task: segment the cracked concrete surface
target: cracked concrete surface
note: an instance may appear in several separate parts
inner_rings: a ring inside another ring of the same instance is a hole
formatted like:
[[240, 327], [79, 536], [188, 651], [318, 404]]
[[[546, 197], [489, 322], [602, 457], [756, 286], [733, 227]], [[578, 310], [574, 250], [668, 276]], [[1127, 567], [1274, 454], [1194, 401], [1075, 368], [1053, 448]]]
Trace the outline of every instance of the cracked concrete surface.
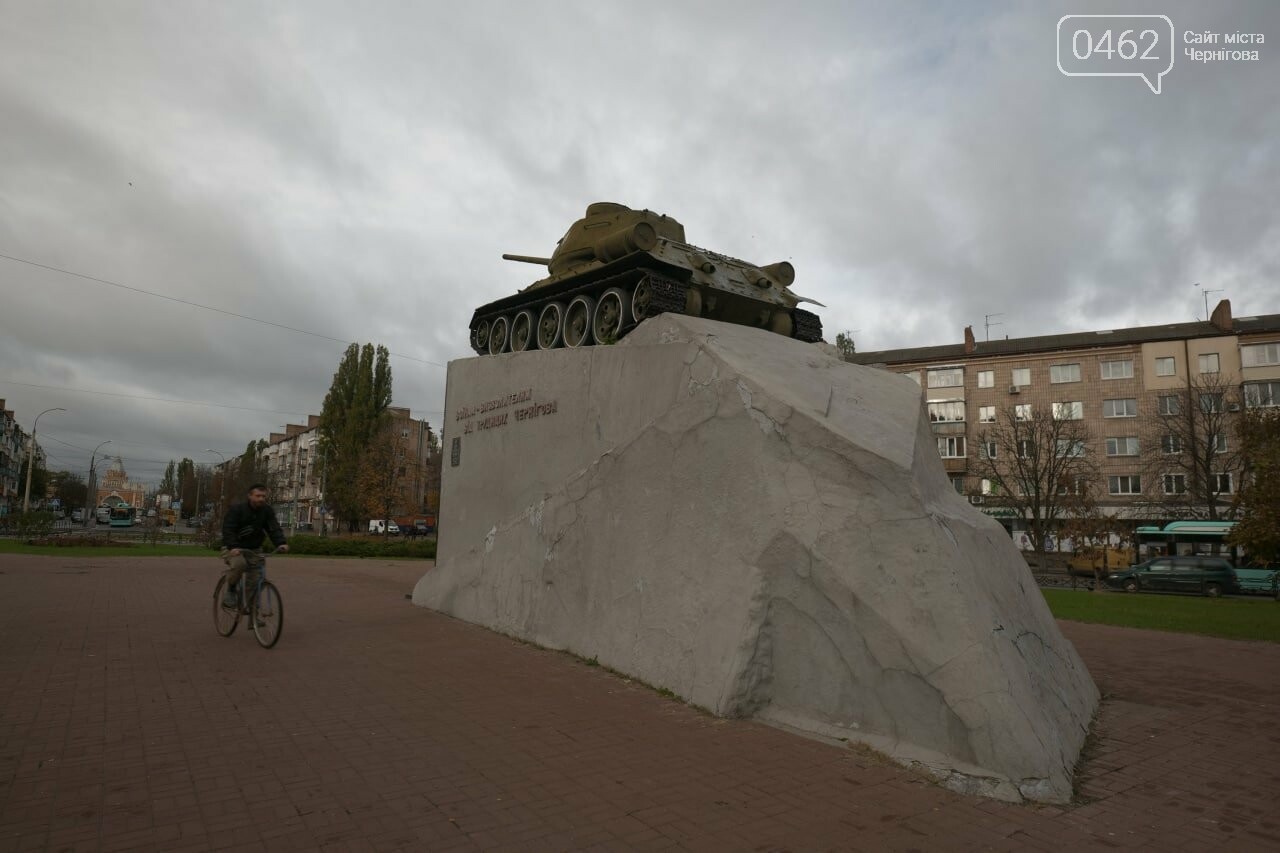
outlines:
[[[753, 329], [667, 315], [646, 322], [616, 346], [464, 359], [449, 364], [444, 447], [459, 439], [459, 465], [444, 468], [438, 563], [415, 587], [414, 602], [549, 647], [566, 649], [651, 683], [722, 716], [752, 717], [813, 735], [866, 744], [960, 791], [1011, 800], [1066, 801], [1071, 793], [1071, 774], [1099, 696], [1075, 649], [1062, 637], [1014, 545], [996, 522], [972, 509], [947, 482], [915, 384], [892, 373], [846, 364], [819, 348]], [[555, 414], [470, 433], [459, 410], [527, 388], [537, 403], [556, 401]]]

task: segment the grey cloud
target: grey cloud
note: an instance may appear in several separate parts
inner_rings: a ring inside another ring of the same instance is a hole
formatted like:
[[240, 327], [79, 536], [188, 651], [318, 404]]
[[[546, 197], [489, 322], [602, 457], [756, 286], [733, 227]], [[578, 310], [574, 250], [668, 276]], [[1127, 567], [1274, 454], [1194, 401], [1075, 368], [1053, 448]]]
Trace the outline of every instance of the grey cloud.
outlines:
[[[530, 283], [538, 269], [501, 261], [501, 252], [544, 254], [590, 201], [607, 199], [660, 210], [684, 221], [691, 242], [761, 262], [787, 257], [798, 267], [797, 292], [824, 301], [828, 333], [855, 328], [861, 349], [958, 341], [961, 326], [1003, 311], [1002, 335], [1189, 319], [1202, 305], [1193, 281], [1225, 290], [1239, 314], [1272, 312], [1280, 252], [1274, 47], [1260, 64], [1199, 67], [1178, 60], [1158, 98], [1136, 80], [1066, 79], [1054, 67], [1052, 33], [1061, 14], [1110, 10], [1110, 4], [923, 4], [581, 3], [375, 4], [355, 12], [346, 4], [0, 3], [0, 251], [338, 338], [385, 343], [395, 353], [442, 363], [468, 354], [465, 327], [473, 308]], [[0, 260], [0, 394], [25, 422], [51, 404], [73, 409], [50, 434], [85, 448], [111, 437], [147, 471], [185, 448], [237, 451], [285, 421], [285, 416], [29, 389], [4, 380], [305, 412], [318, 410], [344, 345], [132, 294]], [[1199, 3], [1137, 3], [1133, 10], [1169, 15], [1180, 29], [1254, 30], [1280, 41], [1280, 11], [1267, 2]], [[439, 426], [445, 371], [413, 359], [393, 358], [397, 399]]]

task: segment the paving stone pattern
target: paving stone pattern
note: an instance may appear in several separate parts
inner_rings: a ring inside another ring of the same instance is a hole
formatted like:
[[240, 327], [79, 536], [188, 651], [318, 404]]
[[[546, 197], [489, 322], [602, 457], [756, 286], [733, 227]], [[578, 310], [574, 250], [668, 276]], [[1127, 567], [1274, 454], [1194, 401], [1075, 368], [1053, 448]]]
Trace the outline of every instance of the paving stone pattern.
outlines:
[[215, 558], [70, 558], [0, 555], [0, 850], [557, 850], [584, 849], [795, 850], [1280, 849], [1280, 646], [1063, 623], [1104, 693], [1103, 710], [1079, 777], [1079, 802], [1067, 807], [1019, 806], [958, 796], [865, 752], [818, 742], [755, 723], [720, 720], [564, 654], [542, 650], [410, 605], [405, 597], [423, 570], [423, 563], [280, 558], [268, 566], [287, 603], [285, 631], [275, 650], [261, 650], [243, 626], [228, 640], [213, 632], [210, 594], [220, 566]]

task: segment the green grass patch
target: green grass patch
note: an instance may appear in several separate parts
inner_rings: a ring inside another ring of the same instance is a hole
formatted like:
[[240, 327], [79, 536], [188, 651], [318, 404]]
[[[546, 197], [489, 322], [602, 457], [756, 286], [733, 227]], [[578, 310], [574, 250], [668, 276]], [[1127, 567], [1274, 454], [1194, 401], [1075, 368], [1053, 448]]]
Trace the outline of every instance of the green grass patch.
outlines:
[[1204, 635], [1233, 639], [1280, 642], [1280, 604], [1270, 598], [1244, 599], [1230, 598], [1212, 599], [1204, 597], [1113, 592], [1098, 593], [1048, 588], [1041, 590], [1055, 618], [1081, 622]]

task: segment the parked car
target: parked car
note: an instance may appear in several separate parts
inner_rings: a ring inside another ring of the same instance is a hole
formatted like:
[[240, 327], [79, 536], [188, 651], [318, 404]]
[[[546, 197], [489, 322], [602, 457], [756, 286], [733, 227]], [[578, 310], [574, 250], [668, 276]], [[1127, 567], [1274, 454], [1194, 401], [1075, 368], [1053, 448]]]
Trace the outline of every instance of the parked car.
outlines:
[[1168, 556], [1154, 558], [1130, 567], [1126, 570], [1108, 574], [1105, 581], [1109, 586], [1131, 592], [1150, 590], [1199, 594], [1215, 597], [1238, 590], [1236, 576], [1230, 563], [1226, 558], [1199, 556]]
[[110, 521], [110, 508], [105, 506], [100, 506], [95, 509], [95, 520], [97, 523], [108, 524]]
[[371, 534], [381, 534], [386, 532], [392, 535], [399, 535], [400, 529], [396, 522], [392, 520], [370, 519], [368, 531]]
[[84, 509], [73, 509], [71, 515], [71, 521], [74, 523], [82, 523], [84, 520]]

